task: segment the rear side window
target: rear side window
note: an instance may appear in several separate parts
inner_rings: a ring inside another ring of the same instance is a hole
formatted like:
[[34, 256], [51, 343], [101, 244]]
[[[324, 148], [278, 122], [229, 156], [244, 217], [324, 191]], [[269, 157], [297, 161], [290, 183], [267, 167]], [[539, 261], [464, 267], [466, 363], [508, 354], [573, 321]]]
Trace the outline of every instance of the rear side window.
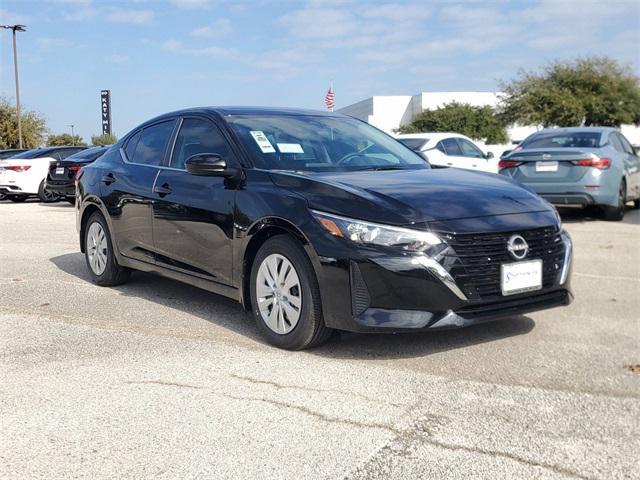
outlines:
[[614, 148], [615, 149], [620, 152], [624, 152], [624, 148], [621, 141], [615, 133], [611, 133], [609, 136], [609, 139], [611, 143]]
[[624, 152], [632, 155], [635, 153], [634, 152], [633, 148], [626, 138], [622, 135], [618, 133], [616, 135], [623, 148]]
[[458, 143], [455, 138], [448, 138], [441, 141], [447, 155], [452, 156], [463, 156], [463, 154]]
[[135, 163], [157, 166], [161, 165], [164, 159], [166, 148], [174, 128], [176, 121], [172, 120], [150, 126], [142, 130], [140, 139], [137, 143], [133, 157], [131, 161]]
[[138, 132], [132, 136], [127, 142], [125, 149], [126, 155], [129, 160], [129, 161], [133, 161], [133, 156], [135, 152], [136, 147], [141, 135], [141, 132]]
[[214, 153], [219, 155], [229, 163], [231, 153], [227, 142], [218, 128], [212, 123], [203, 119], [191, 118], [186, 118], [183, 122], [177, 137], [170, 164], [170, 168], [185, 169], [185, 161], [191, 156], [202, 153]]

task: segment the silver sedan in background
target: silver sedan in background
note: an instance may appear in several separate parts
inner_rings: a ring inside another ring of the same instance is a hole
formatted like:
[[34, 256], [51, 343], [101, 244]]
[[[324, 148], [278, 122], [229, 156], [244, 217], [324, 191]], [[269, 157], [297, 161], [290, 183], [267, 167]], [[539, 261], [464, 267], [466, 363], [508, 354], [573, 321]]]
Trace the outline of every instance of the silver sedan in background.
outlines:
[[501, 158], [498, 167], [501, 174], [508, 176], [525, 185], [555, 205], [597, 206], [602, 208], [607, 220], [623, 220], [626, 202], [633, 201], [635, 209], [640, 207], [640, 158], [629, 142], [617, 129], [608, 127], [575, 127], [546, 129], [536, 132], [523, 141], [518, 147]]

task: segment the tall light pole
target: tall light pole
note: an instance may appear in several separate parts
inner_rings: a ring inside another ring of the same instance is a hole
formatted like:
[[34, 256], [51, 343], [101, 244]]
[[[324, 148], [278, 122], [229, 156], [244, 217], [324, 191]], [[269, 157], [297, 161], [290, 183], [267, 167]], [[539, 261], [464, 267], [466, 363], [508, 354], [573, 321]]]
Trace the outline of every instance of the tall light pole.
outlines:
[[16, 97], [17, 122], [18, 126], [18, 130], [19, 148], [22, 149], [23, 147], [23, 143], [21, 125], [21, 113], [20, 106], [19, 87], [18, 64], [17, 52], [16, 39], [16, 32], [26, 32], [26, 25], [0, 25], [3, 28], [12, 30], [13, 34], [13, 42], [14, 64], [15, 79]]
[[72, 141], [72, 145], [75, 146], [75, 140], [74, 129], [75, 125], [73, 124], [66, 125], [71, 128]]

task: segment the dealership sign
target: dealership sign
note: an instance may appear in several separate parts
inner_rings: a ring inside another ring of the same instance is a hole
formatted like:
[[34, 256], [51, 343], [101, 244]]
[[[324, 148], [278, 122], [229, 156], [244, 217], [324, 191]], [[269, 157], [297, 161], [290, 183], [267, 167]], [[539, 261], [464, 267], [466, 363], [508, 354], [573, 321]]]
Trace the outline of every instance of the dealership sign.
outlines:
[[111, 103], [110, 90], [101, 90], [101, 111], [102, 133], [104, 135], [112, 135], [111, 110]]

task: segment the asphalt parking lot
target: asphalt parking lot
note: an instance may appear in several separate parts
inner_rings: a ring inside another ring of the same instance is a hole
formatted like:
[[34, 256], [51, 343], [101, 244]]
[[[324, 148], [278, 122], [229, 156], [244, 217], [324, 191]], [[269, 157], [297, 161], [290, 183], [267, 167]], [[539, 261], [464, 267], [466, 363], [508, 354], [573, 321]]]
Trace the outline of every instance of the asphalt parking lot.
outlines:
[[97, 287], [88, 282], [83, 256], [79, 253], [73, 208], [66, 203], [44, 205], [31, 200], [25, 204], [0, 203], [0, 479], [50, 478], [335, 478], [358, 479], [397, 478], [640, 478], [640, 373], [630, 372], [640, 359], [640, 211], [629, 211], [624, 222], [610, 223], [569, 211], [564, 218], [575, 244], [573, 283], [576, 300], [571, 306], [455, 331], [405, 335], [341, 335], [320, 349], [295, 353], [277, 350], [262, 342], [249, 316], [236, 303], [186, 285], [137, 272], [128, 284], [113, 289]]

